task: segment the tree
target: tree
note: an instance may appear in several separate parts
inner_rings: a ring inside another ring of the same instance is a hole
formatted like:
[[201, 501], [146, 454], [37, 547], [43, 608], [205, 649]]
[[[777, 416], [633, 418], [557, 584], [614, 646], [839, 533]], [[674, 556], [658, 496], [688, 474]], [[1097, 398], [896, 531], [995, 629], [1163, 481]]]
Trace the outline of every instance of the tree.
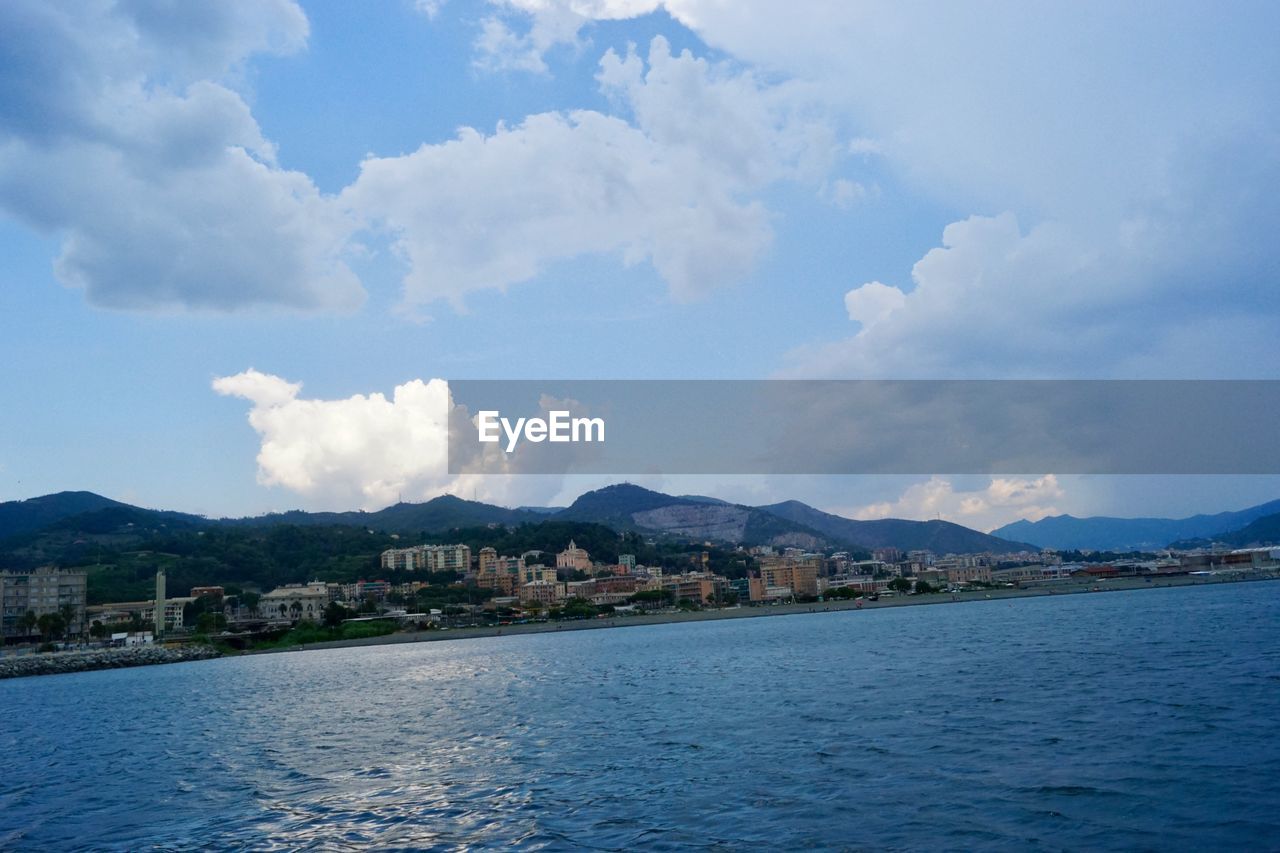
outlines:
[[906, 578], [899, 577], [892, 580], [889, 584], [889, 588], [895, 591], [903, 593], [909, 592], [912, 588], [911, 581]]
[[107, 627], [99, 620], [94, 620], [90, 628], [89, 632], [92, 637], [99, 639], [105, 639], [108, 633]]
[[59, 614], [63, 621], [64, 625], [64, 630], [70, 631], [72, 627], [76, 626], [78, 622], [77, 618], [78, 608], [73, 603], [65, 603], [59, 606]]
[[214, 631], [225, 629], [226, 624], [225, 616], [221, 613], [207, 611], [198, 615], [197, 622], [197, 631], [202, 634], [208, 634]]
[[18, 619], [17, 624], [20, 632], [25, 636], [30, 636], [38, 623], [38, 618], [33, 610], [28, 610]]
[[46, 613], [38, 616], [37, 623], [42, 639], [48, 641], [62, 636], [66, 627], [61, 615], [57, 613]]
[[293, 621], [299, 621], [302, 611], [302, 606], [300, 602], [294, 601], [289, 608], [291, 612]]
[[323, 616], [323, 622], [325, 626], [332, 628], [340, 627], [344, 620], [350, 617], [351, 612], [340, 604], [336, 602], [330, 602], [324, 611]]
[[915, 585], [915, 593], [931, 593], [935, 591], [934, 587], [924, 580], [918, 580]]
[[562, 618], [570, 619], [585, 618], [590, 618], [596, 615], [596, 608], [588, 601], [584, 599], [575, 597], [567, 601], [562, 605], [561, 610]]
[[643, 590], [636, 593], [630, 597], [629, 601], [635, 604], [664, 606], [669, 605], [674, 601], [675, 593], [670, 590]]
[[239, 597], [240, 603], [248, 610], [251, 615], [258, 616], [258, 608], [261, 597], [259, 593], [253, 592], [244, 592]]

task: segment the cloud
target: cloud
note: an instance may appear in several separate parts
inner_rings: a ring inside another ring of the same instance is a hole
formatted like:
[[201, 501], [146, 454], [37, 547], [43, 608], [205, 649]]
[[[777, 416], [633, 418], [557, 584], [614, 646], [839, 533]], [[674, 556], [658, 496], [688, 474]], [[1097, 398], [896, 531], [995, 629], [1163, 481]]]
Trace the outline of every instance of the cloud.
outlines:
[[1065, 498], [1065, 492], [1053, 474], [1031, 479], [1008, 477], [993, 478], [983, 489], [959, 490], [948, 479], [937, 477], [909, 486], [897, 500], [876, 503], [833, 511], [857, 519], [865, 520], [887, 518], [932, 519], [938, 518], [980, 530], [991, 530], [1022, 518], [1034, 521], [1061, 512], [1052, 502]]
[[480, 32], [475, 41], [475, 66], [490, 71], [519, 71], [540, 74], [549, 73], [544, 57], [555, 48], [566, 45], [580, 47], [579, 32], [592, 21], [629, 19], [650, 13], [661, 7], [661, 3], [654, 0], [489, 0], [494, 12], [480, 20]]
[[293, 1], [180, 4], [135, 0], [85, 5], [72, 12], [41, 2], [13, 2], [0, 6], [0, 27], [6, 34], [0, 52], [0, 208], [33, 228], [64, 237], [54, 273], [66, 285], [82, 288], [93, 304], [122, 309], [182, 308], [229, 311], [251, 306], [350, 310], [363, 302], [364, 289], [342, 259], [354, 223], [302, 173], [281, 168], [243, 98], [225, 84], [256, 52], [292, 53], [304, 46], [309, 26]]
[[396, 501], [401, 494], [410, 499], [420, 499], [444, 493], [452, 483], [445, 472], [449, 402], [447, 384], [442, 380], [416, 380], [397, 386], [390, 398], [378, 393], [334, 400], [300, 398], [301, 385], [253, 370], [214, 380], [213, 389], [220, 394], [247, 399], [252, 405], [248, 421], [262, 439], [258, 458], [258, 481], [265, 486], [281, 486], [326, 506], [378, 508]]
[[[487, 445], [485, 471], [506, 471], [498, 474], [448, 473], [448, 439], [451, 429], [474, 429], [474, 416], [453, 404], [447, 383], [441, 379], [415, 379], [396, 386], [390, 397], [381, 393], [359, 394], [343, 399], [319, 399], [302, 397], [302, 385], [252, 368], [241, 373], [214, 379], [211, 386], [216, 393], [245, 400], [251, 404], [248, 421], [260, 439], [257, 480], [263, 486], [284, 488], [302, 497], [309, 507], [329, 510], [380, 509], [399, 500], [420, 501], [447, 494], [502, 504], [542, 503], [561, 489], [560, 475], [523, 475], [496, 445]], [[546, 396], [541, 402], [543, 411], [562, 402]]]
[[845, 297], [845, 306], [851, 320], [860, 323], [865, 330], [889, 317], [893, 312], [901, 308], [907, 299], [901, 290], [873, 281], [848, 292]]
[[1151, 216], [1107, 228], [1083, 229], [1050, 220], [1025, 231], [1012, 213], [972, 217], [946, 226], [940, 246], [925, 253], [910, 270], [911, 287], [896, 288], [872, 281], [846, 293], [845, 303], [850, 319], [863, 324], [858, 333], [837, 342], [804, 346], [793, 351], [782, 374], [795, 377], [994, 378], [1203, 378], [1275, 376], [1276, 345], [1264, 328], [1278, 319], [1272, 274], [1278, 263], [1258, 255], [1261, 244], [1240, 246], [1241, 233], [1256, 233], [1280, 218], [1261, 207], [1242, 206], [1228, 217], [1204, 215], [1222, 202], [1207, 193], [1201, 197], [1201, 220]]
[[413, 303], [445, 298], [460, 306], [469, 291], [505, 287], [534, 278], [553, 263], [591, 253], [616, 253], [627, 263], [650, 262], [678, 300], [692, 299], [745, 276], [771, 241], [769, 214], [751, 195], [774, 181], [808, 176], [834, 145], [821, 123], [797, 112], [790, 100], [751, 76], [683, 53], [674, 56], [664, 38], [654, 38], [646, 62], [633, 51], [622, 57], [610, 50], [600, 62], [599, 85], [635, 121], [587, 110], [531, 115], [512, 128], [502, 124], [489, 136], [468, 127], [450, 142], [423, 146], [408, 156], [366, 159], [356, 182], [342, 193], [343, 204], [395, 235], [395, 248], [410, 266], [404, 281], [405, 301]]
[[[897, 297], [875, 288], [854, 288], [853, 309], [872, 321], [849, 339], [793, 353], [788, 375], [923, 376], [1151, 376], [1274, 375], [1280, 347], [1266, 328], [1280, 319], [1275, 291], [1280, 203], [1271, 189], [1280, 184], [1280, 124], [1273, 106], [1280, 83], [1280, 64], [1266, 35], [1280, 27], [1280, 7], [1250, 3], [1228, 17], [1189, 3], [1161, 9], [1113, 3], [986, 4], [980, 16], [964, 5], [818, 0], [789, 5], [760, 0], [668, 0], [633, 4], [568, 0], [495, 0], [496, 7], [532, 21], [573, 13], [585, 28], [593, 21], [665, 11], [708, 44], [767, 76], [787, 79], [824, 106], [833, 124], [849, 130], [845, 154], [871, 157], [894, 177], [894, 186], [958, 213], [940, 244], [894, 283], [906, 298], [889, 314], [872, 310]], [[831, 181], [822, 196], [838, 204], [855, 200]], [[1234, 337], [1235, 348], [1214, 343], [1222, 333]]]

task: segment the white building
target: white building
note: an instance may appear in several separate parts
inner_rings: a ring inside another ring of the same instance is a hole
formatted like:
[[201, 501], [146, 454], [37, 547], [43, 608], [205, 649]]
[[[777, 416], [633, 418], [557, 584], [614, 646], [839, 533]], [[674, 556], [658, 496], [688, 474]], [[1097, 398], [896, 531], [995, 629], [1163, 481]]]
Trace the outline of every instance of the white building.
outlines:
[[305, 619], [318, 623], [323, 620], [323, 613], [329, 602], [329, 589], [326, 583], [318, 581], [305, 584], [292, 584], [277, 588], [261, 596], [258, 606], [259, 613], [269, 620], [297, 622]]

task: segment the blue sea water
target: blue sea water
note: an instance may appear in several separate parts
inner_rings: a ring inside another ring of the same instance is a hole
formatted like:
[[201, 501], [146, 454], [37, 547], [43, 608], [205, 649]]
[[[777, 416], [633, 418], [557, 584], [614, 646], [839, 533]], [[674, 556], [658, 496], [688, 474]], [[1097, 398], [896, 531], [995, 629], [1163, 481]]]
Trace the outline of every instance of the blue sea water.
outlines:
[[0, 849], [453, 849], [512, 845], [546, 849], [1263, 849], [1280, 847], [1280, 583], [1262, 582], [533, 635], [273, 655], [0, 682], [3, 764], [0, 774]]

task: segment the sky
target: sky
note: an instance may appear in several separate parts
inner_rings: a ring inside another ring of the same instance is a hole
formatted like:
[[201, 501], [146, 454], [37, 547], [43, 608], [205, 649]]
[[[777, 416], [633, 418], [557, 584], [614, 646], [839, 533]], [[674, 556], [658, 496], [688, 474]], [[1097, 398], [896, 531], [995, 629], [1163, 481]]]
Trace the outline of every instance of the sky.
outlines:
[[[613, 478], [450, 477], [441, 438], [450, 378], [1163, 378], [1279, 378], [1280, 144], [1280, 7], [1268, 2], [970, 2], [953, 4], [840, 0], [388, 0], [380, 2], [93, 0], [0, 3], [0, 493], [0, 501], [83, 488], [139, 504], [223, 516], [287, 509], [366, 509], [448, 493], [510, 505], [562, 503]], [[760, 504], [792, 498], [855, 517], [948, 518], [980, 529], [1051, 514], [1178, 515], [1238, 508], [1280, 496], [1280, 477], [1079, 477], [1041, 470], [996, 477], [635, 477], [644, 486]]]

